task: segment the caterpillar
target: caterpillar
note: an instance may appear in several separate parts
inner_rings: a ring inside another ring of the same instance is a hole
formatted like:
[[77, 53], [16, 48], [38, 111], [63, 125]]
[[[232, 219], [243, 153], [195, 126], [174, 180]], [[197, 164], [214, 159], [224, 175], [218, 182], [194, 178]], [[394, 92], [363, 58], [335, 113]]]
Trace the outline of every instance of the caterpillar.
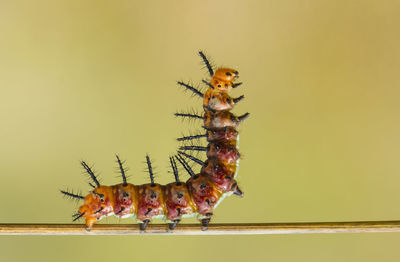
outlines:
[[[235, 105], [245, 97], [231, 98], [227, 92], [243, 83], [235, 83], [239, 76], [238, 71], [228, 68], [218, 68], [215, 72], [205, 54], [200, 50], [199, 54], [207, 69], [211, 78], [210, 81], [202, 80], [208, 88], [204, 93], [191, 85], [180, 81], [178, 84], [203, 99], [204, 114], [202, 116], [189, 113], [175, 113], [179, 117], [203, 119], [205, 134], [185, 136], [177, 139], [179, 141], [189, 141], [206, 138], [208, 143], [207, 147], [192, 145], [181, 146], [176, 155], [168, 158], [176, 181], [165, 185], [155, 184], [151, 158], [146, 154], [146, 160], [151, 183], [139, 185], [134, 185], [127, 182], [126, 170], [120, 158], [116, 155], [118, 165], [122, 178], [122, 183], [110, 186], [101, 185], [93, 169], [84, 160], [80, 163], [92, 181], [88, 184], [93, 188], [88, 195], [84, 196], [67, 190], [60, 190], [62, 194], [68, 197], [85, 201], [73, 216], [73, 222], [84, 217], [86, 221], [86, 230], [90, 231], [94, 224], [105, 216], [114, 215], [121, 218], [131, 217], [136, 219], [140, 226], [140, 230], [144, 231], [151, 220], [155, 218], [163, 219], [168, 225], [168, 230], [173, 230], [183, 218], [197, 216], [202, 226], [202, 230], [206, 230], [214, 211], [217, 206], [225, 197], [233, 194], [243, 197], [243, 193], [235, 179], [237, 175], [240, 156], [238, 149], [239, 134], [237, 130], [238, 125], [249, 116], [249, 112], [239, 117], [230, 112]], [[182, 182], [179, 177], [177, 162], [191, 176], [186, 182]], [[203, 161], [187, 152], [192, 151], [206, 151], [207, 160]], [[200, 172], [196, 174], [186, 160], [193, 161], [201, 166]]]

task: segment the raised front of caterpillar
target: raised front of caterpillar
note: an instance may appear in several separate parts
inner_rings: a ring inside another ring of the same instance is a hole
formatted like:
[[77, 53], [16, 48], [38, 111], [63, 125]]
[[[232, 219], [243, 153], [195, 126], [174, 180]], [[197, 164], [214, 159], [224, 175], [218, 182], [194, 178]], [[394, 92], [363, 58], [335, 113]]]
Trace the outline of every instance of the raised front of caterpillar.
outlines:
[[[227, 68], [220, 68], [214, 71], [204, 54], [199, 52], [210, 74], [211, 81], [202, 81], [207, 84], [208, 89], [204, 93], [189, 85], [181, 82], [177, 83], [204, 99], [203, 100], [204, 115], [200, 116], [192, 114], [177, 113], [176, 116], [202, 119], [204, 123], [205, 134], [200, 134], [178, 138], [178, 141], [189, 141], [206, 138], [208, 143], [207, 147], [199, 146], [181, 146], [177, 154], [169, 159], [176, 181], [165, 185], [155, 184], [150, 158], [146, 156], [147, 164], [151, 182], [143, 185], [134, 185], [127, 182], [123, 164], [117, 155], [117, 161], [122, 175], [123, 183], [111, 186], [100, 185], [96, 176], [93, 171], [85, 162], [81, 163], [93, 182], [93, 190], [85, 197], [81, 195], [62, 190], [61, 193], [69, 197], [84, 200], [83, 204], [74, 216], [74, 221], [80, 218], [86, 218], [86, 229], [90, 230], [95, 223], [105, 217], [111, 215], [123, 218], [132, 217], [139, 222], [141, 230], [145, 230], [148, 223], [154, 218], [164, 219], [169, 226], [169, 230], [173, 230], [182, 218], [196, 216], [201, 221], [202, 229], [206, 230], [214, 210], [224, 197], [233, 194], [243, 197], [243, 193], [239, 188], [235, 178], [237, 174], [240, 155], [237, 148], [238, 133], [236, 129], [241, 122], [250, 115], [247, 113], [239, 117], [230, 112], [236, 103], [240, 102], [244, 97], [233, 98], [229, 96], [228, 92], [242, 83], [235, 83], [238, 77], [238, 71]], [[176, 160], [180, 163], [191, 177], [185, 182], [180, 182]], [[190, 151], [206, 151], [207, 160], [203, 161], [187, 152]], [[197, 175], [187, 162], [186, 158], [202, 166]]]

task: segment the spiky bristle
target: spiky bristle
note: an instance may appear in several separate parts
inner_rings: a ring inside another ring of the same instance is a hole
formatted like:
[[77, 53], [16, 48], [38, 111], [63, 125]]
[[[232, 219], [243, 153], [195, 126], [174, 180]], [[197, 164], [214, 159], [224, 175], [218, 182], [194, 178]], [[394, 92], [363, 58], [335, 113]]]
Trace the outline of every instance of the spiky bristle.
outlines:
[[81, 164], [85, 170], [89, 175], [90, 177], [96, 185], [97, 188], [98, 186], [99, 188], [100, 184], [96, 176], [92, 170], [86, 163], [85, 161], [81, 161]]
[[199, 54], [207, 68], [209, 72], [211, 78], [214, 74], [214, 71], [210, 63], [208, 58], [206, 56], [202, 51], [199, 51]]

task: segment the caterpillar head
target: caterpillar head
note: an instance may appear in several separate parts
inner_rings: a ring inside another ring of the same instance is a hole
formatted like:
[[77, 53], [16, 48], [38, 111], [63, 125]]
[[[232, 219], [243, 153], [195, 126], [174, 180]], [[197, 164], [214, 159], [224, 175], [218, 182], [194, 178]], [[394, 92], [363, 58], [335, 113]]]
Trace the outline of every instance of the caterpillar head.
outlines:
[[239, 76], [237, 75], [240, 74], [236, 70], [228, 68], [220, 68], [218, 69], [217, 69], [213, 77], [214, 78], [218, 79], [224, 82], [232, 82], [238, 79]]
[[95, 194], [91, 193], [85, 197], [84, 203], [83, 205], [79, 207], [78, 214], [81, 214], [86, 220], [86, 230], [90, 231], [90, 230], [95, 223], [101, 218], [101, 214], [97, 211], [101, 210], [101, 203], [98, 199], [98, 198]]
[[79, 208], [79, 213], [84, 214], [83, 217], [86, 218], [86, 224], [87, 230], [90, 230], [94, 223], [101, 219], [103, 217], [109, 215], [113, 212], [113, 206], [115, 201], [113, 192], [111, 187], [104, 186], [100, 186], [96, 188], [88, 195], [85, 198], [84, 204]]
[[227, 92], [229, 92], [234, 86], [233, 81], [235, 81], [238, 77], [238, 72], [235, 70], [227, 68], [219, 68], [215, 73], [212, 78], [210, 83], [213, 88], [218, 91]]

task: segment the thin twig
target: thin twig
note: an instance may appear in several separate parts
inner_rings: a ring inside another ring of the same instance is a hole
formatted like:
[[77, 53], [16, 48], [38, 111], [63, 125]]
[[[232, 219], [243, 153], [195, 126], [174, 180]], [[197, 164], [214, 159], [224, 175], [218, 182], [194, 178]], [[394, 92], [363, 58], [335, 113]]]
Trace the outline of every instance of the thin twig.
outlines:
[[367, 221], [363, 222], [325, 222], [303, 223], [255, 223], [233, 224], [210, 224], [207, 231], [201, 231], [201, 226], [198, 224], [181, 224], [172, 231], [167, 231], [167, 225], [163, 224], [153, 224], [148, 226], [145, 232], [141, 232], [137, 224], [99, 225], [95, 225], [89, 233], [85, 230], [84, 225], [72, 224], [0, 224], [0, 235], [248, 235], [271, 234], [297, 234], [320, 233], [353, 233], [376, 232], [400, 232], [400, 221]]

